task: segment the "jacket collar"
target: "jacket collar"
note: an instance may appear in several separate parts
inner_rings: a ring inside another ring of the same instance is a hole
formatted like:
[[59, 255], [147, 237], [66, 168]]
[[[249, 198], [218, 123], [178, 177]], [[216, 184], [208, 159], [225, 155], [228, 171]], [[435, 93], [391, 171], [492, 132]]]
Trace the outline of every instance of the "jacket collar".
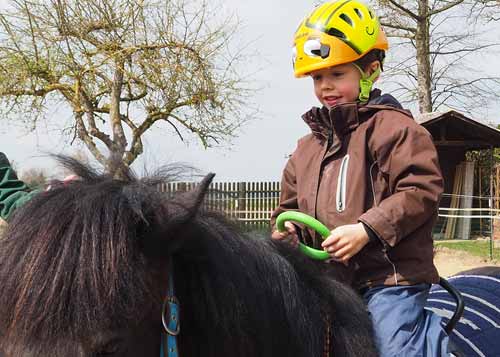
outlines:
[[358, 113], [360, 109], [358, 103], [355, 102], [351, 103], [344, 103], [334, 107], [329, 110], [325, 107], [320, 108], [314, 107], [303, 115], [302, 118], [310, 128], [313, 134], [321, 140], [327, 140], [332, 131], [338, 136], [342, 136], [354, 129], [359, 125], [359, 118]]
[[380, 89], [374, 89], [370, 94], [370, 98], [367, 104], [361, 104], [357, 102], [342, 103], [333, 107], [329, 110], [325, 107], [320, 108], [314, 107], [303, 115], [302, 118], [311, 129], [312, 133], [321, 140], [328, 140], [329, 136], [333, 134], [341, 138], [351, 131], [358, 127], [360, 123], [368, 117], [373, 110], [390, 109], [399, 111], [411, 117], [411, 113], [403, 109], [399, 102], [392, 96], [388, 94], [381, 95]]

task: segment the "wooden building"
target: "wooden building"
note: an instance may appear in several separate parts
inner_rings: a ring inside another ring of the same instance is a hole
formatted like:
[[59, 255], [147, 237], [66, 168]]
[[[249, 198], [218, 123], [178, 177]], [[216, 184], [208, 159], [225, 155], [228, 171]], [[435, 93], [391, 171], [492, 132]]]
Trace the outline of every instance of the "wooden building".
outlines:
[[[466, 152], [473, 150], [482, 150], [500, 147], [500, 130], [480, 121], [466, 116], [454, 110], [440, 113], [434, 112], [417, 116], [415, 120], [429, 131], [433, 137], [438, 153], [441, 167], [445, 183], [444, 196], [440, 206], [445, 208], [454, 207], [464, 209], [478, 207], [488, 207], [489, 203], [487, 200], [483, 202], [477, 195], [481, 195], [480, 187], [474, 187], [474, 181], [478, 186], [477, 174], [479, 169], [474, 167], [474, 162], [466, 162]], [[448, 233], [448, 237], [468, 238], [470, 234], [470, 219], [460, 219], [456, 233], [453, 227]], [[484, 175], [491, 176], [493, 168], [482, 168]], [[471, 215], [473, 211], [455, 211], [465, 215]], [[481, 210], [475, 212], [481, 215]], [[477, 198], [474, 203], [472, 197]], [[444, 223], [453, 222], [448, 220]]]

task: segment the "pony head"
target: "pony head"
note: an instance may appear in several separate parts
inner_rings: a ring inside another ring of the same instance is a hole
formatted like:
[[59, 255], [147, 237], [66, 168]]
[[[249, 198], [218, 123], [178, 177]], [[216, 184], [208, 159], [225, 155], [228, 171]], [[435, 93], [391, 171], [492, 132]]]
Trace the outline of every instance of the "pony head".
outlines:
[[[101, 174], [70, 158], [58, 157], [63, 164], [81, 178], [66, 184], [53, 184], [51, 190], [39, 194], [15, 214], [1, 239], [0, 260], [0, 278], [2, 289], [0, 296], [0, 333], [2, 346], [7, 356], [77, 355], [91, 351], [93, 355], [116, 353], [123, 356], [139, 338], [141, 349], [137, 354], [132, 350], [129, 355], [142, 355], [148, 345], [157, 352], [161, 312], [160, 308], [165, 291], [166, 275], [165, 266], [179, 244], [176, 240], [185, 225], [195, 217], [213, 175], [207, 176], [195, 191], [172, 197], [157, 191], [157, 184], [168, 179], [169, 175], [165, 173], [145, 179], [137, 179], [130, 171], [122, 170], [121, 179], [113, 179], [113, 174]], [[156, 331], [150, 336], [140, 331]]]

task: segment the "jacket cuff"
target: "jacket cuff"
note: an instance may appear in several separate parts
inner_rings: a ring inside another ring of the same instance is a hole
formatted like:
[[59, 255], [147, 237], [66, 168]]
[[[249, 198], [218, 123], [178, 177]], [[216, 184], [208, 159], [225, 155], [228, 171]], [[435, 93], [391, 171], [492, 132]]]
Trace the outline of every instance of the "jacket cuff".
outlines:
[[366, 223], [362, 222], [361, 222], [368, 236], [369, 240], [369, 242], [381, 242], [380, 238], [378, 238], [376, 234]]
[[400, 235], [397, 228], [387, 219], [383, 213], [378, 207], [374, 207], [362, 215], [358, 220], [365, 225], [369, 227], [376, 236], [381, 240], [393, 248], [399, 240]]

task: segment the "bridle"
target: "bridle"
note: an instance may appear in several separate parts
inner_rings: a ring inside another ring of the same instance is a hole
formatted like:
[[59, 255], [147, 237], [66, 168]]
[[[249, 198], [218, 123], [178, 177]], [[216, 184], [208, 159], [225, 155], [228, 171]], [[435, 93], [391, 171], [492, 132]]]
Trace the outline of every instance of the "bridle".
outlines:
[[[177, 337], [180, 332], [180, 320], [179, 316], [180, 312], [180, 305], [179, 301], [175, 295], [174, 280], [174, 275], [172, 259], [170, 259], [168, 274], [168, 284], [167, 293], [164, 300], [162, 308], [162, 318], [163, 330], [161, 334], [161, 340], [160, 357], [179, 357], [178, 350]], [[330, 336], [331, 332], [330, 327], [330, 319], [327, 317], [325, 321], [326, 325], [326, 334], [323, 357], [329, 357], [330, 343]]]
[[161, 340], [160, 357], [178, 357], [178, 350], [177, 337], [180, 331], [180, 303], [175, 295], [174, 282], [174, 276], [172, 259], [171, 257], [168, 268], [168, 286], [167, 293], [162, 306], [162, 318], [163, 330], [161, 334]]

